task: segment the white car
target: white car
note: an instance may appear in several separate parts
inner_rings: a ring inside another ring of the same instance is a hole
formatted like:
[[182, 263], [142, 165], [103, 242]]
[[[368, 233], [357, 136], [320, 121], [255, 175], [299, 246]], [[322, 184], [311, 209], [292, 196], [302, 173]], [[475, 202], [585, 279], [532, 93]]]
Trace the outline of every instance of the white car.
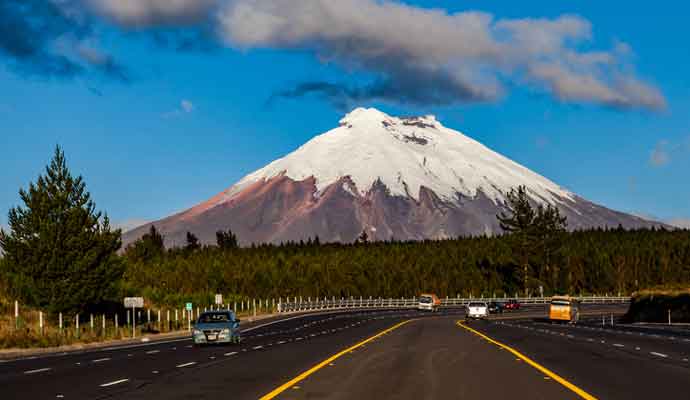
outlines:
[[482, 319], [487, 318], [489, 314], [488, 307], [487, 303], [483, 302], [470, 302], [467, 307], [467, 319]]

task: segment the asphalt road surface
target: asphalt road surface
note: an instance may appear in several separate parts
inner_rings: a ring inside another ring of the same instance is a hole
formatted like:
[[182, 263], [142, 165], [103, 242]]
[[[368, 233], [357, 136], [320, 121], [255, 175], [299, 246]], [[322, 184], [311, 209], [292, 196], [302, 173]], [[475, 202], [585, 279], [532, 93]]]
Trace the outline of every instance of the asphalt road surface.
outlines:
[[240, 345], [194, 348], [188, 339], [121, 347], [80, 353], [0, 362], [0, 398], [5, 399], [260, 399], [579, 399], [688, 398], [690, 393], [690, 332], [609, 325], [602, 326], [600, 316], [621, 313], [621, 306], [586, 306], [585, 311], [594, 317], [574, 326], [552, 324], [544, 320], [545, 309], [534, 308], [492, 317], [490, 321], [463, 322], [464, 316], [460, 310], [448, 310], [433, 314], [407, 310], [390, 310], [310, 315], [244, 327], [244, 341]]

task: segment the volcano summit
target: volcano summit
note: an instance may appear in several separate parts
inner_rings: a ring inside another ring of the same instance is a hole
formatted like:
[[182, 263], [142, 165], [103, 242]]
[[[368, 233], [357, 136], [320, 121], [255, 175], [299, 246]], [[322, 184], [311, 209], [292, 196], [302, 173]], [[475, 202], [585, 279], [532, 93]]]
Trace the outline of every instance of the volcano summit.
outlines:
[[[596, 227], [648, 227], [660, 224], [591, 203], [540, 175], [516, 163], [457, 131], [445, 127], [432, 116], [410, 117], [393, 117], [375, 109], [357, 108], [342, 118], [338, 127], [315, 137], [293, 152], [246, 176], [234, 185], [210, 199], [185, 211], [152, 223], [165, 237], [167, 246], [184, 245], [187, 231], [194, 233], [204, 243], [214, 243], [217, 230], [233, 229], [242, 244], [296, 240], [319, 237], [321, 241], [352, 242], [364, 230], [372, 240], [396, 239], [401, 240], [439, 239], [463, 235], [494, 234], [501, 231], [495, 214], [505, 210], [505, 193], [522, 184], [534, 203], [547, 203], [557, 206], [568, 219], [569, 229]], [[150, 223], [124, 234], [124, 244], [130, 243], [148, 231]]]

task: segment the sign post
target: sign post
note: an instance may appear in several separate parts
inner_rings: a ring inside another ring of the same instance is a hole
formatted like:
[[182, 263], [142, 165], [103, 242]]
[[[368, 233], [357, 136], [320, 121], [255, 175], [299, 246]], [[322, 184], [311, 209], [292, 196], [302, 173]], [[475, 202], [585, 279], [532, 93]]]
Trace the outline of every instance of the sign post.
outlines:
[[188, 314], [188, 331], [191, 331], [191, 314], [193, 309], [193, 305], [191, 302], [187, 302], [189, 303], [186, 303], [186, 307], [185, 307]]
[[132, 327], [132, 338], [136, 338], [136, 323], [135, 308], [143, 308], [144, 302], [142, 297], [124, 297], [124, 308], [132, 308], [132, 318], [133, 322]]

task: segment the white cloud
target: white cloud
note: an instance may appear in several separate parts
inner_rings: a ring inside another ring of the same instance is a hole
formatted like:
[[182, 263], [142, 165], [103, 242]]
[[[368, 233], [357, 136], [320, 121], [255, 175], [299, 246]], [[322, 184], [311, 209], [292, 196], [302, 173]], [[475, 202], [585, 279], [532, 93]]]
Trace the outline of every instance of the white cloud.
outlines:
[[189, 113], [193, 112], [195, 108], [194, 104], [191, 101], [184, 99], [181, 102], [181, 108], [183, 112]]
[[668, 150], [668, 140], [660, 140], [656, 145], [654, 149], [650, 153], [649, 161], [651, 165], [655, 167], [659, 167], [667, 165], [670, 161], [670, 154]]
[[403, 97], [401, 101], [444, 104], [462, 101], [484, 101], [497, 99], [507, 90], [502, 81], [525, 84], [544, 90], [563, 102], [592, 102], [619, 108], [662, 109], [667, 103], [658, 89], [641, 81], [631, 73], [627, 57], [630, 52], [629, 45], [619, 42], [609, 51], [594, 51], [582, 50], [592, 38], [591, 22], [579, 16], [565, 15], [555, 18], [496, 19], [490, 13], [472, 12], [449, 13], [439, 9], [427, 9], [390, 1], [364, 0], [280, 0], [276, 1], [236, 0], [228, 2], [219, 15], [219, 30], [228, 45], [240, 48], [269, 47], [312, 51], [322, 60], [339, 64], [349, 70], [364, 70], [379, 75], [380, 83], [360, 88], [339, 88], [313, 85], [288, 95], [301, 95], [312, 92], [328, 96], [348, 96], [355, 99], [383, 99]]
[[[495, 18], [491, 13], [472, 11], [450, 13], [440, 8], [424, 8], [390, 0], [81, 0], [89, 5], [91, 10], [126, 28], [144, 29], [197, 29], [214, 33], [228, 46], [241, 49], [276, 48], [310, 52], [322, 61], [336, 64], [348, 71], [362, 71], [375, 76], [370, 84], [355, 87], [333, 82], [306, 82], [277, 95], [291, 97], [314, 94], [342, 103], [379, 100], [428, 106], [468, 102], [494, 101], [504, 96], [510, 87], [520, 85], [548, 93], [562, 102], [595, 103], [616, 108], [664, 109], [666, 99], [656, 87], [637, 78], [631, 63], [632, 47], [627, 43], [615, 40], [611, 49], [592, 50], [592, 23], [581, 16], [565, 14], [554, 18]], [[211, 35], [200, 35], [199, 40], [218, 40]]]
[[180, 116], [184, 114], [190, 114], [194, 112], [196, 108], [194, 104], [188, 100], [184, 99], [180, 101], [179, 108], [176, 109], [163, 114], [163, 118], [171, 118]]
[[189, 25], [197, 23], [209, 17], [210, 12], [219, 4], [219, 0], [83, 0], [96, 12], [109, 18], [117, 23], [128, 27], [139, 28], [166, 25]]

